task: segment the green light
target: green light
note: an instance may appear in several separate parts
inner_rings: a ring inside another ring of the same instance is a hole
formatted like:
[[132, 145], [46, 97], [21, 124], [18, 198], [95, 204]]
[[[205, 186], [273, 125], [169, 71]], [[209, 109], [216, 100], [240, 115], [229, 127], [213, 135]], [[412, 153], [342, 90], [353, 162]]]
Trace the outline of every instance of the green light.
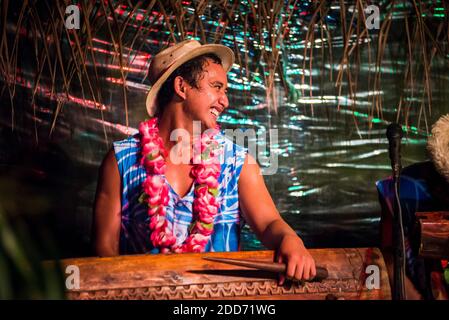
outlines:
[[[359, 113], [361, 112], [354, 111], [353, 113], [355, 117], [369, 118], [368, 114], [364, 113]], [[371, 120], [372, 123], [381, 123], [384, 121], [378, 118], [374, 118], [374, 116]]]

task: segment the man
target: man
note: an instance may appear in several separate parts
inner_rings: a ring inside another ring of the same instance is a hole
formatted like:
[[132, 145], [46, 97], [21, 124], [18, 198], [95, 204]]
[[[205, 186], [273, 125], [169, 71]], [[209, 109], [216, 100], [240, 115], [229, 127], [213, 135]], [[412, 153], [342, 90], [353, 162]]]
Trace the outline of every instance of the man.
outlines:
[[[209, 139], [201, 140], [200, 150], [205, 150], [211, 145], [203, 146], [203, 141], [209, 141], [224, 148], [224, 163], [218, 166], [206, 159], [204, 163], [181, 162], [175, 160], [193, 154], [194, 137], [180, 149], [177, 141], [170, 141], [171, 133], [175, 130], [183, 130], [193, 137], [195, 121], [200, 122], [203, 135], [217, 127], [217, 117], [228, 107], [227, 88], [227, 73], [234, 61], [233, 52], [225, 46], [212, 44], [202, 45], [198, 41], [188, 40], [164, 50], [155, 56], [150, 66], [149, 75], [152, 86], [148, 94], [146, 104], [149, 115], [156, 118], [140, 124], [140, 134], [115, 143], [113, 148], [106, 156], [101, 167], [95, 206], [95, 250], [99, 256], [112, 256], [120, 254], [137, 253], [224, 251], [236, 251], [239, 247], [240, 216], [246, 221], [265, 246], [277, 252], [277, 261], [287, 263], [286, 277], [299, 280], [313, 278], [316, 273], [314, 260], [304, 246], [302, 241], [280, 216], [266, 187], [258, 165], [245, 149], [228, 141], [218, 134], [208, 135]], [[214, 157], [214, 152], [208, 152], [208, 157]], [[281, 276], [280, 285], [284, 282], [285, 277]]]

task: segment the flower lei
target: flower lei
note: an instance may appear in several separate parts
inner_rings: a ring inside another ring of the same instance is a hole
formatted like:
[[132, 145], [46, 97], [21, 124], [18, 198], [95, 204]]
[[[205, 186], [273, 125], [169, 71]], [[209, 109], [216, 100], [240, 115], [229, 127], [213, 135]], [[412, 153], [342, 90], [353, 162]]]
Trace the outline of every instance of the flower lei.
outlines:
[[139, 130], [141, 137], [142, 156], [141, 161], [147, 171], [147, 177], [142, 185], [144, 192], [138, 201], [148, 203], [148, 213], [150, 217], [150, 226], [151, 234], [150, 239], [154, 247], [160, 248], [160, 253], [177, 252], [203, 252], [213, 231], [214, 218], [218, 212], [219, 204], [216, 198], [218, 191], [218, 178], [220, 174], [221, 167], [218, 160], [219, 150], [218, 144], [214, 137], [216, 130], [208, 130], [198, 139], [193, 144], [194, 155], [192, 159], [193, 166], [191, 173], [194, 178], [195, 188], [193, 206], [193, 219], [189, 229], [189, 234], [185, 242], [177, 246], [175, 236], [169, 231], [166, 210], [169, 200], [169, 188], [163, 177], [165, 173], [167, 152], [164, 147], [163, 141], [159, 134], [157, 117], [140, 123]]

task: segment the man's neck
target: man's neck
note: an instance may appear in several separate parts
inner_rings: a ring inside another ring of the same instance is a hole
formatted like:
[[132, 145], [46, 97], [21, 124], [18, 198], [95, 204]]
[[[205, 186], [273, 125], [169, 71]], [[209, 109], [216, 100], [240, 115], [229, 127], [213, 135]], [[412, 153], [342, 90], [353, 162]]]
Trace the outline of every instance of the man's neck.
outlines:
[[[179, 143], [178, 141], [171, 141], [170, 136], [173, 131], [177, 129], [181, 129], [185, 130], [188, 134], [190, 138], [187, 145], [182, 149], [188, 148], [190, 153], [192, 149], [193, 127], [193, 120], [184, 114], [183, 109], [181, 105], [177, 105], [173, 103], [168, 105], [164, 108], [165, 110], [159, 118], [159, 133], [164, 143], [165, 148], [169, 152], [173, 147]], [[181, 139], [185, 139], [184, 137]]]

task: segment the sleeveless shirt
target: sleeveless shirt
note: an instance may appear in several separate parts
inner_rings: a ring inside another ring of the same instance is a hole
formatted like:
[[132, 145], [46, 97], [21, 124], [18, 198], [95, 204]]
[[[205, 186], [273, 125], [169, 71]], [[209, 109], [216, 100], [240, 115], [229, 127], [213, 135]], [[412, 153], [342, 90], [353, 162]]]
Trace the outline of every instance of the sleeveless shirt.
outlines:
[[[137, 200], [143, 192], [142, 185], [147, 176], [145, 168], [140, 162], [141, 157], [139, 133], [126, 139], [114, 142], [113, 146], [121, 179], [121, 219], [120, 242], [120, 254], [159, 253], [159, 249], [152, 246], [150, 235], [148, 208], [146, 203], [141, 203]], [[238, 181], [246, 155], [247, 149], [235, 144], [221, 133], [216, 135], [216, 139], [223, 148], [223, 153], [221, 157], [221, 172], [218, 180], [219, 186], [217, 199], [220, 205], [218, 214], [215, 216], [213, 233], [204, 251], [237, 251], [239, 247], [240, 230], [243, 222], [241, 218], [238, 195]], [[178, 244], [183, 243], [188, 235], [188, 228], [192, 220], [192, 205], [194, 197], [194, 183], [189, 191], [183, 198], [177, 194], [164, 176], [165, 181], [169, 187], [169, 202], [166, 209], [166, 217], [170, 231], [174, 232]]]

